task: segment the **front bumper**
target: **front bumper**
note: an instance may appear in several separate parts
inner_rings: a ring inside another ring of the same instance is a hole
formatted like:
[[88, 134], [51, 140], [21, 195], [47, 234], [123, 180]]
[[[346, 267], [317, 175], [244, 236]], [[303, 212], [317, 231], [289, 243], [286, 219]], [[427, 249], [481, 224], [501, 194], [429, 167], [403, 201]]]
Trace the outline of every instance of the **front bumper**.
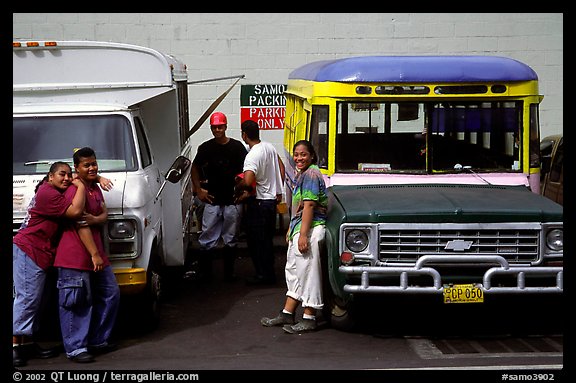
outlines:
[[147, 281], [146, 274], [146, 270], [143, 268], [120, 268], [118, 269], [114, 269], [114, 273], [122, 294], [136, 294], [141, 293], [145, 289]]
[[[349, 277], [359, 278], [359, 284], [350, 283], [353, 278], [347, 278], [347, 282], [343, 288], [346, 293], [378, 293], [435, 294], [442, 294], [444, 286], [440, 271], [433, 267], [425, 266], [431, 264], [443, 264], [458, 265], [485, 263], [489, 264], [498, 263], [497, 267], [492, 267], [485, 271], [482, 277], [482, 283], [477, 286], [486, 294], [506, 294], [529, 293], [536, 294], [547, 293], [563, 293], [563, 267], [519, 266], [511, 267], [506, 259], [500, 256], [475, 256], [471, 257], [466, 255], [426, 255], [419, 258], [414, 266], [389, 266], [384, 264], [373, 266], [339, 266], [339, 272]], [[526, 286], [526, 277], [555, 277], [555, 286]], [[497, 277], [516, 277], [515, 286], [496, 286], [492, 281]], [[410, 278], [416, 276], [430, 276], [432, 283], [427, 286], [418, 285], [410, 283]], [[398, 277], [398, 285], [382, 285], [380, 280], [376, 283], [377, 277]], [[375, 283], [371, 284], [372, 276]]]

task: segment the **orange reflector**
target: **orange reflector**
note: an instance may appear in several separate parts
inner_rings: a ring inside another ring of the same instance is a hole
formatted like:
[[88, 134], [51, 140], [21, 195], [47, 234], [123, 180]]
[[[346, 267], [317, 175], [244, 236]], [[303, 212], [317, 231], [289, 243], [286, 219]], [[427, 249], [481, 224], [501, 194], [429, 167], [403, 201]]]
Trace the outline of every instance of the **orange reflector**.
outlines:
[[546, 266], [555, 267], [563, 267], [563, 260], [553, 260], [551, 261], [547, 261], [545, 262]]
[[54, 41], [48, 41], [44, 43], [44, 46], [49, 47], [53, 47], [57, 46], [57, 43]]
[[29, 47], [38, 47], [39, 45], [39, 43], [37, 42], [28, 42], [25, 44]]
[[23, 45], [19, 42], [13, 42], [13, 48], [18, 48], [22, 46]]
[[342, 252], [340, 256], [341, 263], [345, 265], [347, 265], [351, 264], [354, 260], [354, 255], [350, 252]]

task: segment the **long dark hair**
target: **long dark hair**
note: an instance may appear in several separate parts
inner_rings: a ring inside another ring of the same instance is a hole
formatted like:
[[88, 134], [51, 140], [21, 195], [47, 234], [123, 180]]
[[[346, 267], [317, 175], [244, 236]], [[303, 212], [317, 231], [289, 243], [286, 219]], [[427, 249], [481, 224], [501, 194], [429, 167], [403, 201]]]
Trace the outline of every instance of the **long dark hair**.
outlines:
[[312, 144], [307, 140], [300, 140], [294, 144], [292, 152], [294, 152], [296, 148], [296, 147], [301, 145], [305, 146], [307, 150], [310, 154], [312, 158], [311, 161], [312, 165], [317, 163], [317, 156], [314, 148]]
[[66, 166], [70, 169], [71, 169], [70, 165], [68, 163], [61, 161], [57, 161], [51, 164], [48, 172], [43, 178], [36, 186], [34, 191], [36, 194], [40, 186], [41, 185], [49, 180], [49, 176], [50, 174], [54, 174], [58, 169], [58, 168], [62, 166]]

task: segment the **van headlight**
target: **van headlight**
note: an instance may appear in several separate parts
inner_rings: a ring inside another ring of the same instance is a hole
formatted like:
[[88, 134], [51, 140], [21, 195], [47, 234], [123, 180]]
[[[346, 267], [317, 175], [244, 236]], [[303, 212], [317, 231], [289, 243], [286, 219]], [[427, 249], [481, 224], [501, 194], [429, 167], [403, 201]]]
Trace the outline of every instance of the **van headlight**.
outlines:
[[108, 233], [110, 238], [115, 239], [124, 239], [133, 238], [135, 234], [136, 230], [136, 225], [134, 221], [130, 220], [115, 220], [113, 221], [109, 221], [108, 228]]
[[563, 230], [561, 229], [553, 229], [548, 232], [546, 238], [546, 243], [548, 247], [549, 248], [554, 251], [563, 251]]
[[368, 235], [365, 231], [357, 229], [352, 229], [354, 230], [347, 231], [345, 239], [346, 247], [350, 250], [354, 252], [361, 252], [367, 248], [369, 243], [369, 239]]

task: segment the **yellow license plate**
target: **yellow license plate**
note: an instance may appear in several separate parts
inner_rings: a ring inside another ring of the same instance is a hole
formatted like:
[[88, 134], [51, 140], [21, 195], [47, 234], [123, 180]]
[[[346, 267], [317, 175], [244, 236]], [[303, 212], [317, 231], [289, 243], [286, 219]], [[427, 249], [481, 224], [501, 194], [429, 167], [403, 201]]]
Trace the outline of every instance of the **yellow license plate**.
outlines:
[[484, 302], [484, 297], [482, 289], [472, 284], [461, 284], [457, 285], [453, 285], [445, 287], [443, 291], [444, 303], [480, 303]]

